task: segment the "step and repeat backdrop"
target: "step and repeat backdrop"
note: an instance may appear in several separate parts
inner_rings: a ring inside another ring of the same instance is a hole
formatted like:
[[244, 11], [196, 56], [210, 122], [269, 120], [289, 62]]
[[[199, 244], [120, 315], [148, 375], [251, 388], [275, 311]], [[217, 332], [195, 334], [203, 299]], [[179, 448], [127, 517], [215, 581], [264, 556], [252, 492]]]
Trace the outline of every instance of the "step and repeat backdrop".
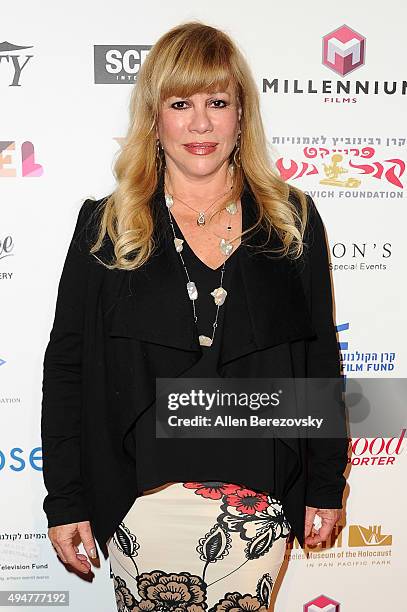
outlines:
[[[347, 386], [356, 378], [405, 378], [407, 369], [406, 328], [407, 293], [405, 288], [406, 198], [406, 4], [392, 0], [382, 5], [366, 2], [328, 4], [324, 1], [279, 3], [254, 0], [249, 3], [208, 1], [198, 6], [182, 3], [120, 1], [112, 4], [90, 1], [56, 3], [46, 0], [39, 4], [24, 2], [7, 5], [0, 24], [0, 277], [1, 283], [0, 362], [0, 591], [66, 591], [73, 612], [116, 610], [109, 561], [104, 558], [89, 578], [80, 577], [60, 563], [47, 537], [47, 522], [41, 506], [44, 495], [40, 426], [42, 363], [54, 313], [57, 285], [78, 212], [84, 198], [105, 196], [114, 186], [112, 167], [127, 128], [129, 96], [139, 69], [156, 39], [174, 24], [195, 18], [224, 30], [236, 40], [251, 65], [258, 86], [270, 150], [278, 174], [312, 195], [325, 223], [330, 250], [335, 296], [335, 317]], [[407, 562], [406, 430], [401, 426], [392, 434], [352, 438], [344, 517], [327, 546], [303, 552], [296, 541], [287, 552], [283, 579], [273, 595], [275, 612], [378, 612], [384, 609], [402, 609]], [[139, 603], [137, 609], [158, 609], [153, 601]], [[30, 609], [34, 602], [21, 600], [19, 608]], [[3, 600], [0, 609], [9, 609]]]

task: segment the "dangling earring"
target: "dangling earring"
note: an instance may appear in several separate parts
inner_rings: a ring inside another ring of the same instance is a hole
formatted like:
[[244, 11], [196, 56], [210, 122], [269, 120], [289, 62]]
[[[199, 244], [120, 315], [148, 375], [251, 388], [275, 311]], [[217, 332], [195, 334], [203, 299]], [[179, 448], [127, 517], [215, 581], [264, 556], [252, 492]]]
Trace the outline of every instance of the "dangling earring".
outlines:
[[160, 141], [157, 137], [156, 142], [156, 163], [158, 172], [160, 172], [162, 169], [163, 162], [161, 152], [163, 150], [160, 143]]
[[241, 164], [240, 148], [241, 140], [241, 136], [239, 131], [238, 138], [236, 144], [236, 146], [233, 157], [234, 164], [237, 166], [240, 166]]

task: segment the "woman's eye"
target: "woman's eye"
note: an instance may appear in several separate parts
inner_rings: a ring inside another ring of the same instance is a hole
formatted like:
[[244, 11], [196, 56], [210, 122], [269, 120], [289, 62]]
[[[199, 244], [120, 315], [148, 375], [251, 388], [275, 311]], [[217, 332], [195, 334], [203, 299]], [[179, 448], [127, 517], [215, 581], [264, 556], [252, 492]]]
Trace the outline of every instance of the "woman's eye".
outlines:
[[216, 104], [220, 102], [220, 103], [224, 105], [225, 106], [215, 106], [218, 108], [223, 108], [227, 106], [227, 105], [226, 101], [225, 101], [221, 99], [216, 99], [218, 100], [214, 100], [213, 103], [217, 103]]
[[180, 107], [175, 105], [183, 104], [186, 102], [184, 101], [178, 101], [171, 104], [171, 107], [176, 109], [180, 109], [182, 110], [184, 108], [186, 107]]
[[[215, 108], [225, 108], [227, 105], [226, 101], [221, 99], [217, 99], [210, 101], [210, 105], [211, 104], [215, 105]], [[182, 110], [188, 107], [184, 106], [178, 106], [181, 105], [187, 104], [187, 101], [183, 100], [179, 100], [181, 101], [177, 101], [172, 104], [171, 103], [171, 107], [177, 110]]]

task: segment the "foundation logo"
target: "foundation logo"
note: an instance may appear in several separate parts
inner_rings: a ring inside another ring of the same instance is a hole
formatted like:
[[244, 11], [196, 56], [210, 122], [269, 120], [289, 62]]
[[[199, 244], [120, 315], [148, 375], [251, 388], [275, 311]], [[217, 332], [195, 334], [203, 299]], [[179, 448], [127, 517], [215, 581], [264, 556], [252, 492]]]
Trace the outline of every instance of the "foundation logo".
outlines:
[[349, 547], [357, 547], [388, 546], [392, 546], [392, 535], [386, 534], [387, 535], [381, 533], [381, 525], [375, 525], [367, 527], [364, 527], [360, 525], [350, 525], [349, 532], [348, 543]]
[[365, 47], [366, 39], [362, 35], [345, 25], [343, 25], [323, 37], [323, 53], [322, 60], [324, 65], [340, 75], [344, 76], [357, 69], [365, 63]]
[[340, 612], [340, 606], [339, 602], [332, 600], [334, 599], [329, 598], [324, 595], [320, 595], [315, 599], [305, 604], [303, 608], [303, 612]]

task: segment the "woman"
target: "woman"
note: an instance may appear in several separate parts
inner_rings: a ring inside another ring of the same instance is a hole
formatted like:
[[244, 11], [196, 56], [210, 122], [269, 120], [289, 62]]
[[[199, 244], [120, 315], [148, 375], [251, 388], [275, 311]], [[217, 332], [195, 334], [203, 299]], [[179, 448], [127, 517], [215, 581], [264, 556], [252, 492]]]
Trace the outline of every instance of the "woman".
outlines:
[[[336, 377], [340, 375], [338, 347], [332, 316], [332, 301], [327, 249], [322, 221], [311, 198], [281, 180], [270, 166], [255, 83], [241, 52], [225, 33], [195, 21], [175, 27], [158, 40], [142, 65], [132, 97], [130, 128], [115, 167], [118, 185], [112, 195], [97, 202], [86, 200], [81, 209], [60, 281], [55, 318], [44, 360], [42, 425], [44, 480], [49, 493], [44, 501], [51, 540], [61, 560], [86, 573], [91, 567], [86, 555], [79, 553], [78, 536], [90, 558], [96, 553], [94, 534], [102, 550], [108, 549], [119, 610], [170, 608], [175, 605], [190, 609], [224, 606], [267, 608], [290, 531], [304, 547], [327, 540], [341, 512], [347, 439], [164, 439], [155, 437], [155, 380], [160, 377]], [[321, 520], [320, 530], [313, 523], [317, 514]]]

